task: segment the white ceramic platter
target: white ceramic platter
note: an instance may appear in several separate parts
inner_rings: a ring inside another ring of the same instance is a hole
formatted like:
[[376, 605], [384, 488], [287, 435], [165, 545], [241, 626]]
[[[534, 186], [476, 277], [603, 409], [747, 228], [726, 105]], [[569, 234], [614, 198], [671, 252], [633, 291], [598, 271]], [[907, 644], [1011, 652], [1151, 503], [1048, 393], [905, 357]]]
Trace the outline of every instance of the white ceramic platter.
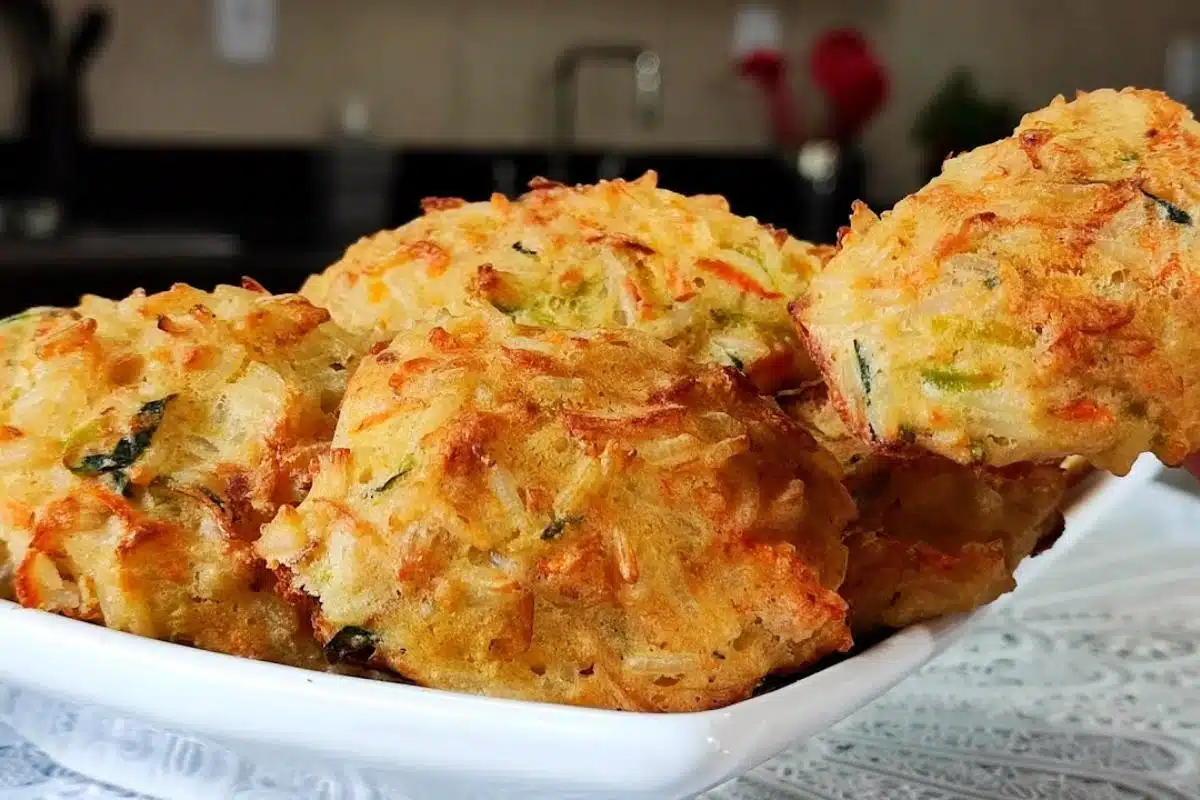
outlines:
[[[717, 711], [670, 715], [602, 711], [484, 698], [306, 671], [224, 656], [120, 633], [0, 602], [0, 679], [40, 694], [150, 722], [215, 741], [257, 759], [313, 765], [356, 776], [371, 796], [442, 799], [460, 797], [667, 798], [692, 796], [762, 762], [791, 743], [825, 729], [883, 693], [954, 641], [973, 614], [911, 627], [854, 656], [779, 689]], [[1161, 470], [1157, 460], [1144, 456], [1125, 479], [1095, 473], [1077, 486], [1067, 512], [1067, 532], [1053, 549], [1018, 568], [1018, 583], [1027, 584]], [[37, 725], [24, 726], [16, 719], [18, 731], [40, 745]], [[71, 752], [50, 752], [53, 757], [72, 768]]]

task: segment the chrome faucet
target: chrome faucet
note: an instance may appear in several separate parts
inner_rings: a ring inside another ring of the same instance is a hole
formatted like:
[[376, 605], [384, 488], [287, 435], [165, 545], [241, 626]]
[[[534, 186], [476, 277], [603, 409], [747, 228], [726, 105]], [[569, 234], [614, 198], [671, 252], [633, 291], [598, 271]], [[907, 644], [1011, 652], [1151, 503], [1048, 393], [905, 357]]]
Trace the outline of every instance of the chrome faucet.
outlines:
[[595, 44], [577, 46], [562, 52], [556, 61], [554, 75], [554, 114], [553, 149], [550, 158], [550, 178], [564, 182], [568, 180], [568, 157], [575, 143], [578, 102], [578, 75], [584, 63], [591, 61], [628, 63], [633, 69], [636, 114], [643, 127], [650, 128], [661, 118], [662, 95], [661, 60], [657, 52], [639, 45], [627, 44]]

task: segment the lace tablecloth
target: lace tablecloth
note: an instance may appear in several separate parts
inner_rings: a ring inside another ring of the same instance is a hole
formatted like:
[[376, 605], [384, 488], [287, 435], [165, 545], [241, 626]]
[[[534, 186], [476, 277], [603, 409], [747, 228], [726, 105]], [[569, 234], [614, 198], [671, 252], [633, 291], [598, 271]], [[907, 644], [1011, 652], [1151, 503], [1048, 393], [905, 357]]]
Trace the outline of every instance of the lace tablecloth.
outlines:
[[[877, 702], [817, 739], [802, 743], [749, 774], [710, 792], [711, 800], [782, 800], [786, 798], [940, 800], [952, 798], [1050, 800], [1200, 799], [1200, 500], [1157, 484], [1147, 489], [1039, 582], [975, 626], [965, 641]], [[245, 800], [362, 797], [361, 786], [350, 787], [336, 777], [255, 764], [213, 744], [21, 693], [0, 684], [0, 800], [31, 800], [139, 798], [113, 784], [175, 800], [221, 796]], [[2, 722], [35, 713], [81, 754], [73, 763], [110, 783], [104, 784], [61, 767]], [[221, 775], [219, 793], [210, 781]]]

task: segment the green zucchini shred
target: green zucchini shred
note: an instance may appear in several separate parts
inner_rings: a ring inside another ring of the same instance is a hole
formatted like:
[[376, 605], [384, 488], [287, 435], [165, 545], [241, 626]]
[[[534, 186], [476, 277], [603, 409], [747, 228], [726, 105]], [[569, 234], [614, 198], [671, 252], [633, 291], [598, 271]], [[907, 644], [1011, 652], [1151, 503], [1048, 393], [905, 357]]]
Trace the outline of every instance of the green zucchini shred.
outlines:
[[760, 266], [763, 266], [763, 255], [761, 251], [755, 243], [740, 243], [731, 249], [741, 255], [753, 261]]
[[931, 325], [932, 332], [939, 336], [951, 335], [957, 337], [973, 339], [1015, 348], [1029, 348], [1036, 344], [1037, 338], [1034, 333], [994, 320], [979, 322], [952, 316], [942, 316], [933, 318]]
[[863, 386], [864, 394], [867, 398], [869, 404], [869, 399], [872, 388], [871, 373], [867, 357], [865, 353], [865, 349], [857, 339], [852, 342], [860, 380]]
[[999, 382], [995, 376], [983, 373], [974, 373], [948, 368], [933, 368], [920, 371], [920, 376], [923, 383], [945, 391], [954, 392], [975, 391], [993, 388]]

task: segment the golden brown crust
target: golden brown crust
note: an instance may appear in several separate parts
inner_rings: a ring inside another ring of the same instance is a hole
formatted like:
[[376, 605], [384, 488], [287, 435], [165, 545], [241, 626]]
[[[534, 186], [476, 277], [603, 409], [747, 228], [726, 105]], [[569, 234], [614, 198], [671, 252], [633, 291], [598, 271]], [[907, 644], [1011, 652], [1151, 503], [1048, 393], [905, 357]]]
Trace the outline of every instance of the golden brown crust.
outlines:
[[350, 384], [334, 445], [303, 504], [282, 509], [257, 546], [263, 556], [319, 605], [318, 635], [336, 652], [348, 650], [428, 686], [536, 700], [638, 710], [693, 710], [720, 706], [746, 697], [766, 674], [797, 669], [850, 644], [843, 601], [834, 591], [846, 568], [839, 532], [852, 509], [832, 459], [734, 370], [697, 367], [649, 336], [628, 330], [571, 333], [521, 328], [502, 318], [449, 319], [399, 336], [387, 350], [365, 360]]
[[[881, 441], [874, 431], [863, 411], [865, 407], [849, 401], [836, 382], [821, 381], [815, 384], [819, 392], [818, 402], [836, 410], [847, 432], [853, 436], [857, 444], [865, 444], [881, 455], [898, 456], [904, 454], [888, 442]], [[834, 361], [827, 353], [819, 338], [812, 335], [804, 322], [804, 311], [809, 301], [806, 294], [787, 306], [797, 330], [799, 340], [821, 375], [831, 375], [834, 368]]]
[[785, 410], [805, 426], [842, 466], [846, 485], [858, 506], [858, 517], [847, 531], [848, 565], [846, 580], [838, 591], [850, 605], [851, 628], [856, 637], [920, 622], [946, 614], [970, 611], [1013, 589], [1013, 572], [1024, 558], [1050, 546], [1061, 532], [1062, 516], [1059, 510], [1067, 483], [1066, 471], [1057, 467], [1020, 464], [1001, 470], [966, 467], [934, 455], [896, 459], [871, 448], [849, 432], [822, 385], [782, 399]]
[[393, 335], [415, 321], [429, 321], [445, 310], [458, 314], [474, 302], [492, 306], [522, 324], [565, 329], [635, 327], [669, 343], [696, 359], [742, 368], [765, 392], [796, 385], [816, 375], [797, 342], [783, 304], [803, 290], [812, 274], [830, 254], [829, 249], [798, 242], [784, 232], [732, 214], [722, 197], [684, 197], [657, 188], [653, 172], [638, 180], [602, 182], [593, 186], [571, 187], [535, 180], [531, 192], [513, 202], [499, 195], [479, 204], [437, 197], [424, 202], [426, 215], [396, 230], [380, 232], [351, 246], [339, 262], [307, 282], [302, 292], [317, 304], [330, 308], [337, 322], [354, 331]]
[[305, 616], [275, 595], [274, 580], [250, 547], [281, 502], [297, 502], [311, 479], [316, 451], [326, 447], [336, 421], [336, 410], [358, 343], [328, 323], [329, 314], [297, 296], [271, 297], [255, 284], [243, 290], [224, 286], [209, 294], [181, 285], [154, 296], [138, 292], [119, 303], [88, 296], [74, 310], [36, 310], [0, 323], [4, 383], [9, 393], [0, 402], [0, 542], [13, 563], [13, 595], [23, 604], [128, 631], [227, 653], [306, 666], [322, 664]]
[[880, 219], [857, 206], [841, 248], [793, 312], [851, 428], [880, 447], [896, 451], [929, 449], [962, 463], [1050, 462], [1078, 454], [1120, 474], [1145, 450], [1172, 464], [1200, 445], [1200, 336], [1193, 321], [1200, 318], [1200, 253], [1195, 242], [1200, 202], [1200, 128], [1187, 110], [1158, 92], [1103, 90], [1056, 102], [1026, 117], [1012, 137], [947, 161], [941, 176]]

